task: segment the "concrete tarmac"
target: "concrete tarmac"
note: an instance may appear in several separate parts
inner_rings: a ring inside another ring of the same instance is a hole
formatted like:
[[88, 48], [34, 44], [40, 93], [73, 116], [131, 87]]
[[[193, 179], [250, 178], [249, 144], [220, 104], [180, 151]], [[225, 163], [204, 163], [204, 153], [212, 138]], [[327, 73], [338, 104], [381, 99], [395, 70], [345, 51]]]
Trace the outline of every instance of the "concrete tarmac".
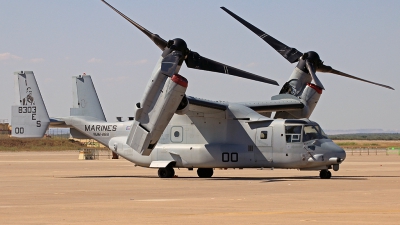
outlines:
[[0, 224], [227, 224], [400, 224], [400, 156], [395, 154], [385, 155], [348, 155], [346, 160], [337, 172], [332, 171], [332, 178], [328, 180], [318, 178], [318, 171], [237, 169], [215, 170], [213, 178], [205, 179], [198, 178], [195, 170], [176, 169], [177, 178], [165, 179], [158, 178], [156, 169], [141, 168], [123, 159], [113, 160], [104, 157], [99, 160], [78, 160], [78, 151], [57, 152], [0, 152]]

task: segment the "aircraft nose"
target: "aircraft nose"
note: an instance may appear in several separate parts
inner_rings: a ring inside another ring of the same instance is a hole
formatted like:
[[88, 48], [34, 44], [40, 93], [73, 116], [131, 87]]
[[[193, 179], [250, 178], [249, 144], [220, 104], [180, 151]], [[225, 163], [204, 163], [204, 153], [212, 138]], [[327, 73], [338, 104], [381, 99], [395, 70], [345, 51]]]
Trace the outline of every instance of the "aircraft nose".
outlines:
[[326, 150], [330, 153], [331, 157], [337, 158], [338, 161], [341, 162], [345, 160], [346, 156], [346, 152], [341, 147], [337, 145], [333, 142], [324, 143], [327, 144], [324, 146], [325, 150]]
[[338, 146], [337, 146], [338, 148], [335, 153], [336, 157], [338, 157], [338, 158], [342, 160], [340, 161], [344, 161], [346, 157], [346, 153], [345, 150]]

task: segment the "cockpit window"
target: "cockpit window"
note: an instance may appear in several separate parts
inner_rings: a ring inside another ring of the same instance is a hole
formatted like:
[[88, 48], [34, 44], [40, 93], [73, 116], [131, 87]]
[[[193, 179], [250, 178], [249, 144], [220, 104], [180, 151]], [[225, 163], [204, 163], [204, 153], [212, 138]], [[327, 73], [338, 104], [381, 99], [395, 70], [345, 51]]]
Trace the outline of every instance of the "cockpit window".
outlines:
[[285, 126], [286, 140], [287, 143], [296, 142], [300, 142], [301, 139], [302, 127], [301, 125], [294, 125], [292, 126]]
[[326, 134], [324, 132], [320, 127], [321, 126], [315, 125], [306, 125], [304, 126], [303, 135], [303, 142], [304, 142], [316, 139], [326, 139], [328, 138]]

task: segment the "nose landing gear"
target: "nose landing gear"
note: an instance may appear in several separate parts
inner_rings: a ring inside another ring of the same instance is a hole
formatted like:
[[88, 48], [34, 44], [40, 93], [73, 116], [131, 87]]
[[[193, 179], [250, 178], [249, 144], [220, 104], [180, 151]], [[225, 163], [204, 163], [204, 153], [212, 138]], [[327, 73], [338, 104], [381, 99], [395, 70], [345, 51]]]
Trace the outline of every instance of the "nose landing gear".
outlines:
[[200, 178], [208, 178], [212, 177], [213, 173], [213, 168], [198, 168], [197, 173]]
[[331, 177], [331, 172], [328, 170], [321, 170], [319, 175], [321, 179], [330, 179]]

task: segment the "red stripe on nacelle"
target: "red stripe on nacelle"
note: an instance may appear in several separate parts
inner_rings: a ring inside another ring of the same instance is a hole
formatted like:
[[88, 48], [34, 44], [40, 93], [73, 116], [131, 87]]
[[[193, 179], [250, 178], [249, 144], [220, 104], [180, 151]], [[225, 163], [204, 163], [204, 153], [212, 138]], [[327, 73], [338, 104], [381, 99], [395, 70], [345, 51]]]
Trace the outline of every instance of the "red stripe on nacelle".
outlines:
[[176, 74], [172, 76], [171, 79], [174, 82], [180, 85], [181, 86], [186, 88], [188, 85], [188, 80], [184, 77], [178, 74]]
[[322, 94], [322, 91], [323, 89], [316, 85], [311, 83], [307, 83], [307, 85], [316, 91], [317, 93]]

